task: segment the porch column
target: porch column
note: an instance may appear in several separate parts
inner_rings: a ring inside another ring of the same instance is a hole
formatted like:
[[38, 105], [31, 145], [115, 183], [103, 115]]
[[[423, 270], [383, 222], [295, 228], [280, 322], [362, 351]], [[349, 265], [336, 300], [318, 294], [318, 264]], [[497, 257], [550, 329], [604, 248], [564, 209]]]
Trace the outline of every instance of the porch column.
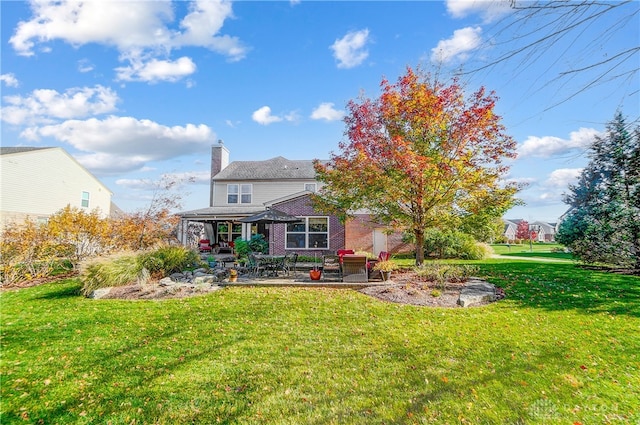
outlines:
[[245, 240], [250, 240], [251, 238], [251, 228], [252, 224], [250, 223], [242, 223], [242, 239]]

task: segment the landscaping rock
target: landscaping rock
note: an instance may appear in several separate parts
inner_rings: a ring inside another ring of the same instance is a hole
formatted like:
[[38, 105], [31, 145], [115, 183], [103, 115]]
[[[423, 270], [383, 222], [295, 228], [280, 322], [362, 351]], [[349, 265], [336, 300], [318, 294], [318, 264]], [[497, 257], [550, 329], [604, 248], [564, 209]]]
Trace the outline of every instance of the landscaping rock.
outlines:
[[458, 300], [458, 304], [463, 307], [466, 307], [496, 301], [496, 290], [495, 286], [491, 284], [476, 278], [471, 278], [462, 289]]
[[219, 281], [218, 277], [213, 275], [199, 275], [194, 278], [192, 282], [194, 285], [211, 284], [215, 283]]
[[111, 290], [111, 288], [100, 288], [102, 289], [97, 289], [92, 292], [88, 297], [88, 298], [95, 299], [101, 299], [108, 295]]

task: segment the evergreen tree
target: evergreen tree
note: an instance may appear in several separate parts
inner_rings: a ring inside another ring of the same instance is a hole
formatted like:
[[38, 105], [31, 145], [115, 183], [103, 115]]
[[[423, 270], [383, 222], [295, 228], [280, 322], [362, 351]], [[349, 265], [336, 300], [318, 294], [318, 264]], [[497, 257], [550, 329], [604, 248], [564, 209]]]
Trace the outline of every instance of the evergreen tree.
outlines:
[[590, 161], [582, 172], [578, 184], [569, 186], [569, 193], [565, 195], [565, 202], [570, 206], [570, 210], [560, 227], [557, 239], [572, 249], [576, 256], [587, 263], [603, 262], [625, 267], [640, 268], [640, 128], [636, 127], [631, 133], [621, 113], [617, 112], [614, 118], [607, 126], [607, 133], [602, 137], [596, 137], [589, 150]]

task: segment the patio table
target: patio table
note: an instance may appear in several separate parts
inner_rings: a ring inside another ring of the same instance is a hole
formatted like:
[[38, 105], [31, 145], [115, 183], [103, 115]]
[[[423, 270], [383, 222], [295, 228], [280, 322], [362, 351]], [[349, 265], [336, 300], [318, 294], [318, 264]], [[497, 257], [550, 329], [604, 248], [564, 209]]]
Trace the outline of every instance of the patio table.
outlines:
[[267, 255], [263, 254], [261, 255], [256, 255], [255, 257], [261, 267], [263, 267], [268, 276], [278, 276], [278, 272], [285, 272], [284, 261], [285, 256], [279, 255]]

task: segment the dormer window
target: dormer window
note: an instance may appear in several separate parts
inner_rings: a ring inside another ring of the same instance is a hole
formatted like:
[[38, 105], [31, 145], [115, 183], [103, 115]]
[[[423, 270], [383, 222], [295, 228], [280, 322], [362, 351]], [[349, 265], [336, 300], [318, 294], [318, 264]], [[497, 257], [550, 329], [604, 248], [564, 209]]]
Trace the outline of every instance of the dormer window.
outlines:
[[227, 203], [230, 204], [251, 204], [252, 200], [252, 184], [227, 184]]

